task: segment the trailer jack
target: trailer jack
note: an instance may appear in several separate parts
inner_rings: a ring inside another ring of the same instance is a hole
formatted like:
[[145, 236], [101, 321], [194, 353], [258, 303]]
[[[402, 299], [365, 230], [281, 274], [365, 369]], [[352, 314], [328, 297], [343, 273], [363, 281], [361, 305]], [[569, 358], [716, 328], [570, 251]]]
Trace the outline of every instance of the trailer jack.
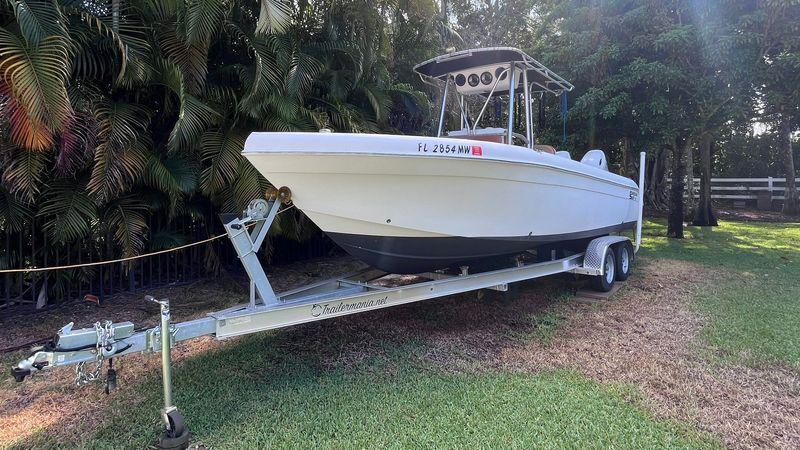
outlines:
[[172, 392], [171, 333], [169, 299], [158, 300], [151, 296], [146, 296], [145, 300], [159, 304], [161, 316], [160, 330], [166, 332], [161, 334], [162, 379], [164, 406], [161, 411], [162, 420], [164, 424], [164, 429], [157, 448], [166, 449], [184, 449], [188, 447], [190, 435], [182, 415], [173, 403]]

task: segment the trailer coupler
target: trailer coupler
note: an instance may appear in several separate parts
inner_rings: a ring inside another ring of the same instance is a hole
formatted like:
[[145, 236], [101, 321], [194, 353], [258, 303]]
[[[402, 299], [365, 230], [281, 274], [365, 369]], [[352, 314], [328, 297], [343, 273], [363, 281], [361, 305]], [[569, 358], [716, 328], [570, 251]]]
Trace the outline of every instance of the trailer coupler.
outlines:
[[[77, 364], [84, 369], [86, 363], [96, 362], [101, 366], [103, 361], [125, 352], [133, 345], [126, 340], [134, 334], [134, 325], [130, 322], [113, 323], [109, 321], [95, 322], [94, 327], [74, 330], [72, 322], [64, 326], [52, 340], [43, 346], [35, 349], [29, 357], [21, 361], [12, 368], [11, 372], [16, 381], [21, 382], [27, 376], [37, 371], [56, 366]], [[84, 376], [79, 384], [84, 384], [88, 381], [93, 381], [92, 377]]]

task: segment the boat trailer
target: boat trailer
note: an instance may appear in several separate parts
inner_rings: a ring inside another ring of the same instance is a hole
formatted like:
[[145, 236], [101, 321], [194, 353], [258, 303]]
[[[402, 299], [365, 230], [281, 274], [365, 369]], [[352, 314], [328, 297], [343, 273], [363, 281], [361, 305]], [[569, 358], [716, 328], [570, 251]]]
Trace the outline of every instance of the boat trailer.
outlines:
[[[644, 173], [644, 153], [641, 153], [639, 181], [640, 191], [638, 200], [639, 212], [635, 235], [635, 246], [626, 236], [603, 236], [591, 240], [585, 251], [560, 258], [551, 251], [551, 259], [543, 262], [526, 262], [520, 257], [507, 267], [473, 273], [465, 266], [455, 275], [443, 271], [419, 274], [422, 281], [396, 286], [383, 282], [393, 274], [371, 268], [277, 294], [272, 288], [257, 255], [271, 225], [282, 205], [291, 205], [291, 191], [286, 187], [268, 193], [269, 198], [252, 201], [241, 218], [223, 219], [226, 232], [250, 279], [250, 302], [209, 314], [205, 317], [180, 323], [171, 323], [169, 300], [145, 296], [146, 301], [159, 304], [161, 325], [137, 332], [132, 322], [99, 321], [90, 328], [74, 329], [71, 322], [59, 330], [53, 341], [37, 349], [29, 357], [12, 366], [11, 373], [18, 383], [35, 372], [61, 366], [76, 365], [76, 384], [81, 385], [101, 379], [103, 364], [108, 361], [106, 391], [116, 385], [116, 373], [112, 366], [113, 358], [138, 353], [161, 353], [164, 408], [160, 411], [165, 428], [157, 448], [187, 448], [190, 434], [182, 416], [173, 403], [171, 349], [179, 342], [204, 336], [213, 336], [218, 340], [279, 328], [483, 289], [505, 292], [511, 283], [562, 273], [573, 273], [593, 276], [599, 289], [610, 288], [622, 269], [626, 278], [634, 255], [639, 249], [641, 237]], [[615, 264], [614, 249], [628, 255], [624, 264]]]

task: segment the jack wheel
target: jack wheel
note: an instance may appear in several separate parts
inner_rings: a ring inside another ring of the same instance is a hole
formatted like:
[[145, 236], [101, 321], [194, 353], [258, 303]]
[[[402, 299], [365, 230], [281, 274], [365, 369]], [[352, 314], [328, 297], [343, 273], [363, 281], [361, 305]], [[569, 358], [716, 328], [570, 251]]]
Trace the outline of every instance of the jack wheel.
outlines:
[[616, 257], [613, 249], [609, 248], [606, 253], [603, 263], [603, 274], [593, 278], [593, 286], [595, 290], [602, 292], [608, 292], [612, 289], [616, 275]]
[[629, 245], [623, 242], [617, 249], [615, 262], [616, 268], [616, 275], [615, 277], [617, 281], [625, 281], [629, 276], [633, 259], [632, 253]]
[[190, 434], [186, 426], [182, 416], [177, 410], [173, 410], [166, 414], [170, 429], [165, 429], [156, 447], [163, 450], [182, 450], [188, 448], [189, 444]]

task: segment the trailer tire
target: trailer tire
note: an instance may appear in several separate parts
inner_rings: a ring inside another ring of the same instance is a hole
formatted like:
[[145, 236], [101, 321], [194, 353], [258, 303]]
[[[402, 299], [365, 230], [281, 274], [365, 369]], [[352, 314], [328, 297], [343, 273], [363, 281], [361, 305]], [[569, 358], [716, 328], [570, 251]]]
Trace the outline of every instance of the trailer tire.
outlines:
[[603, 261], [603, 274], [593, 277], [593, 286], [595, 290], [602, 292], [608, 292], [612, 289], [616, 276], [616, 272], [615, 268], [616, 264], [616, 258], [614, 250], [612, 248], [608, 248]]
[[633, 259], [633, 255], [630, 246], [625, 241], [618, 246], [615, 253], [616, 257], [615, 262], [615, 271], [616, 269], [615, 277], [617, 281], [625, 281], [629, 276]]

